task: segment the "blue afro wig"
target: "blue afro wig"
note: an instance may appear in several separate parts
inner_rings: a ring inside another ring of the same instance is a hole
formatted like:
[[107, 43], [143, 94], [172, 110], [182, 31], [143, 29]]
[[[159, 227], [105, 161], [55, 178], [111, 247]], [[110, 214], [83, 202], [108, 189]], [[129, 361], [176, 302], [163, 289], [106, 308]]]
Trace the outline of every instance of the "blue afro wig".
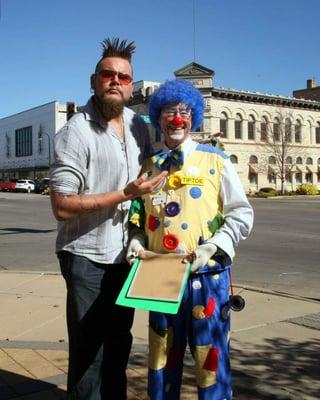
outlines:
[[204, 110], [204, 100], [199, 90], [194, 87], [193, 84], [188, 81], [180, 79], [167, 81], [158, 88], [151, 97], [149, 105], [149, 114], [151, 122], [153, 126], [159, 128], [159, 118], [163, 107], [171, 104], [184, 103], [190, 107], [192, 111], [192, 124], [191, 128], [194, 132], [202, 123]]

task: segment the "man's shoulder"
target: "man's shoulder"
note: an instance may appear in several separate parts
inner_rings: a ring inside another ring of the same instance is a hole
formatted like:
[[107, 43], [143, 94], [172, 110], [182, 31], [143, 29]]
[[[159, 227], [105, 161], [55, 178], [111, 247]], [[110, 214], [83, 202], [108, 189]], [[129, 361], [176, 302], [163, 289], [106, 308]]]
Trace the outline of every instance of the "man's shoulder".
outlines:
[[134, 124], [136, 124], [140, 126], [144, 126], [147, 127], [147, 126], [141, 115], [137, 113], [133, 110], [127, 107], [125, 107], [124, 110], [124, 114], [126, 118]]

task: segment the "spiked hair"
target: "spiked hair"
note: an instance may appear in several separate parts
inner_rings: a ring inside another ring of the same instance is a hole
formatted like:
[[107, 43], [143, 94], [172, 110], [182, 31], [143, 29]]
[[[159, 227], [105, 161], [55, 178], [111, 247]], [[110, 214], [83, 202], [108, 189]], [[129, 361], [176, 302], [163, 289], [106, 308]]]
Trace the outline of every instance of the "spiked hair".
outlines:
[[104, 58], [111, 57], [117, 57], [122, 58], [128, 60], [130, 64], [132, 56], [135, 51], [136, 47], [133, 41], [127, 44], [127, 40], [121, 40], [121, 42], [119, 38], [106, 38], [101, 42], [102, 48], [102, 56], [98, 62], [96, 66], [96, 72], [100, 63]]

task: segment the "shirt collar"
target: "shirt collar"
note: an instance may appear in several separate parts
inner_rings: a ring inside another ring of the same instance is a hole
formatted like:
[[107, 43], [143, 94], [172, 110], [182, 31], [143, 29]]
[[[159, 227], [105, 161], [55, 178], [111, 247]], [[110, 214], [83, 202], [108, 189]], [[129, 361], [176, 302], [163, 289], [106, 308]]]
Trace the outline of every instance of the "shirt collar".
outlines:
[[[176, 147], [180, 147], [184, 154], [184, 157], [186, 157], [190, 156], [195, 149], [196, 149], [197, 143], [192, 140], [190, 136], [186, 137], [188, 138], [180, 145]], [[172, 150], [174, 149], [169, 149], [165, 144], [164, 146], [164, 150], [170, 152], [168, 151]]]

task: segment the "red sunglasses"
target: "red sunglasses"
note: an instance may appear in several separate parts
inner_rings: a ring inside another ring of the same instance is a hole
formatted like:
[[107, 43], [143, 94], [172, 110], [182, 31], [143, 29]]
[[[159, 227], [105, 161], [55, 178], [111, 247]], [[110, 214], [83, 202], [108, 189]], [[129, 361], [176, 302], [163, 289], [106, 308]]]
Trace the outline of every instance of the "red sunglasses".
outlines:
[[121, 85], [129, 85], [133, 80], [133, 78], [128, 74], [111, 70], [105, 69], [98, 72], [98, 73], [102, 80], [108, 82], [115, 79], [116, 75], [118, 78], [118, 80]]

